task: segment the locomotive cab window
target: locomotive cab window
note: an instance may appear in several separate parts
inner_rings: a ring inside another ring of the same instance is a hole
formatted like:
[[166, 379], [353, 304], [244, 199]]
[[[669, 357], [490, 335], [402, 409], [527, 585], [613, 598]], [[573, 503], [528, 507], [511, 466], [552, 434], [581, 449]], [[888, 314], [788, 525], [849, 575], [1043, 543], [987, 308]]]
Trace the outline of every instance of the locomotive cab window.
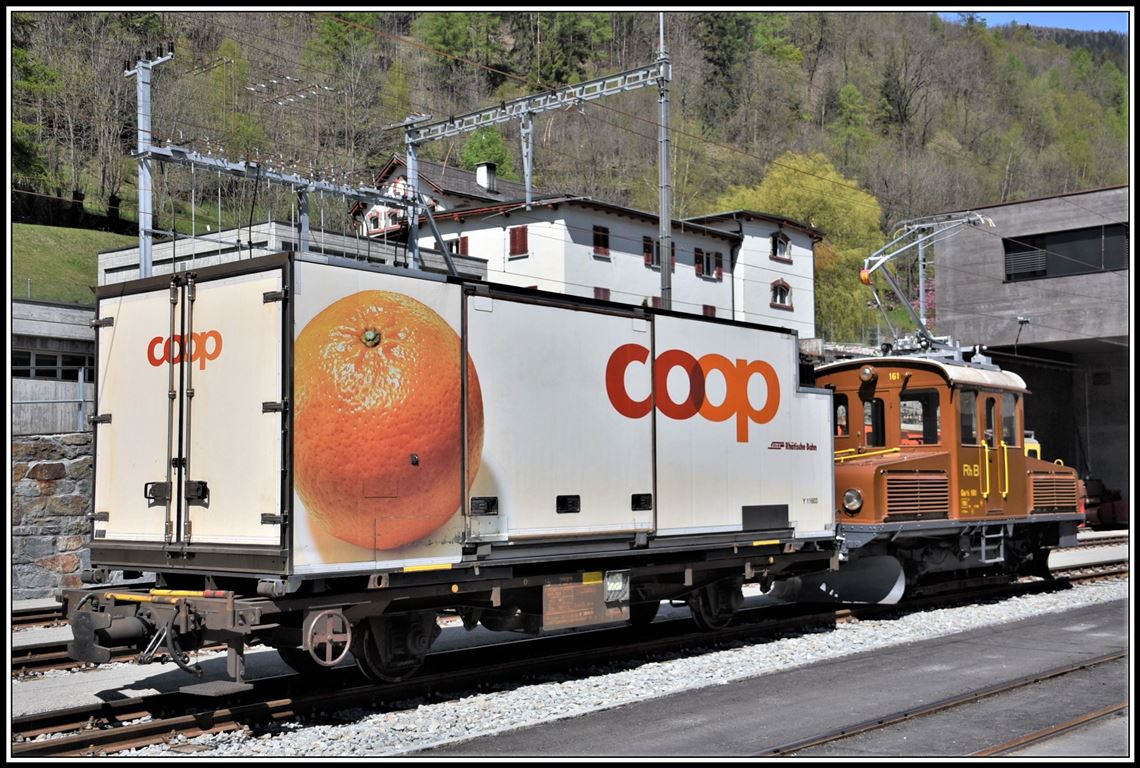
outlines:
[[848, 436], [850, 432], [849, 427], [849, 420], [848, 416], [849, 412], [848, 398], [846, 394], [835, 394], [833, 400], [835, 432], [835, 436], [840, 437]]
[[900, 445], [936, 445], [941, 441], [939, 393], [935, 390], [908, 390], [900, 394], [900, 406], [899, 410], [900, 424]]
[[973, 390], [959, 390], [959, 394], [960, 441], [961, 445], [978, 445], [977, 427], [977, 392]]
[[880, 398], [875, 398], [863, 402], [864, 418], [865, 446], [874, 447], [882, 447], [886, 446], [885, 435], [885, 414], [884, 401]]
[[996, 410], [996, 400], [991, 397], [985, 399], [985, 427], [984, 438], [987, 445], [991, 447], [997, 445], [994, 438], [995, 432]]
[[1018, 403], [1018, 397], [1012, 393], [1003, 393], [1001, 405], [1002, 425], [1002, 441], [1005, 445], [1013, 447], [1020, 445], [1019, 435], [1023, 434], [1019, 424]]

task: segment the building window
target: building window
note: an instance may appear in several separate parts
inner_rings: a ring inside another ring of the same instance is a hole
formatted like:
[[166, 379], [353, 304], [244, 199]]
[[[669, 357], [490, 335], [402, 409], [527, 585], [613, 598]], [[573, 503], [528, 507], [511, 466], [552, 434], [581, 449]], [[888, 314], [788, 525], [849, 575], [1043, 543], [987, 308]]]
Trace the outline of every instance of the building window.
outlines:
[[601, 287], [594, 287], [594, 298], [602, 300], [610, 300], [610, 289]]
[[610, 257], [610, 249], [609, 228], [595, 225], [593, 228], [593, 251], [595, 256]]
[[1003, 239], [1005, 263], [1005, 280], [1009, 282], [1044, 277], [1055, 277], [1128, 269], [1128, 224], [1110, 224], [1108, 225]]
[[716, 308], [714, 305], [704, 304], [703, 307], [703, 315], [710, 317], [716, 317]]
[[510, 228], [509, 233], [509, 256], [514, 257], [524, 257], [529, 255], [527, 232], [527, 226], [522, 226]]
[[23, 350], [13, 350], [11, 354], [12, 374], [13, 378], [28, 378], [54, 380], [78, 381], [82, 371], [84, 382], [94, 382], [93, 367], [93, 356], [89, 355]]
[[789, 263], [792, 263], [790, 244], [789, 238], [782, 232], [777, 232], [771, 236], [772, 247], [770, 257], [773, 260]]
[[448, 247], [450, 254], [455, 255], [465, 256], [469, 255], [468, 246], [468, 236], [462, 236], [457, 238], [445, 241], [445, 243]]
[[656, 267], [660, 266], [658, 243], [654, 239], [648, 236], [644, 236], [642, 244], [643, 248], [643, 258], [645, 266]]
[[785, 310], [793, 310], [791, 288], [788, 283], [782, 280], [777, 280], [771, 284], [771, 298], [770, 307]]
[[715, 279], [719, 281], [723, 279], [723, 257], [721, 252], [706, 251], [697, 247], [694, 251], [694, 263], [696, 275]]

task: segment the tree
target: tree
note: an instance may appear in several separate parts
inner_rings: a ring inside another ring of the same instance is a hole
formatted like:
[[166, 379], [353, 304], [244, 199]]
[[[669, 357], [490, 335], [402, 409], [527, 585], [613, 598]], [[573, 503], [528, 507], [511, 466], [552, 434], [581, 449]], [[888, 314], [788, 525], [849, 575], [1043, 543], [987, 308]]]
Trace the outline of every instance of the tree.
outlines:
[[36, 20], [32, 14], [14, 13], [11, 19], [12, 44], [11, 53], [13, 81], [12, 114], [12, 145], [11, 170], [21, 186], [41, 179], [45, 176], [47, 168], [38, 138], [40, 120], [37, 114], [43, 101], [58, 88], [59, 76], [57, 72], [45, 65], [35, 51], [31, 50], [32, 38]]
[[855, 181], [842, 177], [822, 154], [802, 155], [787, 153], [773, 162], [760, 184], [752, 188], [734, 187], [717, 201], [717, 210], [748, 209], [784, 216], [822, 230], [825, 238], [815, 248], [816, 333], [831, 339], [858, 340], [874, 321], [868, 306], [870, 295], [859, 282], [858, 275], [862, 260], [881, 246], [883, 239], [879, 226], [881, 210], [876, 198], [856, 187]]
[[740, 105], [741, 96], [736, 86], [743, 78], [747, 57], [753, 47], [752, 38], [755, 30], [757, 18], [756, 14], [719, 12], [697, 14], [697, 35], [705, 62], [704, 85], [700, 102], [700, 116], [706, 125], [713, 126], [735, 113]]
[[460, 157], [460, 166], [469, 171], [474, 171], [480, 163], [489, 162], [496, 164], [497, 175], [509, 179], [517, 179], [518, 175], [515, 170], [513, 158], [499, 131], [491, 127], [482, 127], [473, 132], [464, 144]]

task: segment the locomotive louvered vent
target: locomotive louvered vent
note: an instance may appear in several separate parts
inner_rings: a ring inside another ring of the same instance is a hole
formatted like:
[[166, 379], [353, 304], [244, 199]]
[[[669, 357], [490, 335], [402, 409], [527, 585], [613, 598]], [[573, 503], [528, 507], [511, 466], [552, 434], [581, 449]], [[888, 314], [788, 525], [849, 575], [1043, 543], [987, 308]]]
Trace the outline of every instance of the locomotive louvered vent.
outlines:
[[1047, 511], [1059, 509], [1073, 510], [1077, 508], [1077, 482], [1070, 476], [1046, 474], [1034, 474], [1032, 478], [1032, 501], [1034, 511]]
[[893, 519], [912, 519], [947, 518], [949, 514], [949, 481], [947, 475], [940, 473], [888, 473], [887, 478], [887, 515]]

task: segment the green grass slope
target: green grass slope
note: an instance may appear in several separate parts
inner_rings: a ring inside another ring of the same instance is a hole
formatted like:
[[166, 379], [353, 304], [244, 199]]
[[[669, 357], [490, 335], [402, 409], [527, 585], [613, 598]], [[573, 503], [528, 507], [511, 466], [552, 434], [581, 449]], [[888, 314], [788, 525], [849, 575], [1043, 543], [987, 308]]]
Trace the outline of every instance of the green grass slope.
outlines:
[[91, 287], [97, 284], [98, 252], [138, 245], [138, 238], [93, 230], [14, 223], [12, 227], [11, 272], [12, 276], [11, 295], [13, 299], [25, 298], [93, 305], [95, 300]]

